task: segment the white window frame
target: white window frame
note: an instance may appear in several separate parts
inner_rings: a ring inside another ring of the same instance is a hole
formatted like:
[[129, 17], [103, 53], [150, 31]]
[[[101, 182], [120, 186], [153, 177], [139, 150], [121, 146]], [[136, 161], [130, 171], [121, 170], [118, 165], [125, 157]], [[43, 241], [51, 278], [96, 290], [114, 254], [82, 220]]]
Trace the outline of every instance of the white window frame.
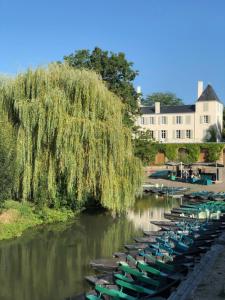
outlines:
[[182, 116], [178, 115], [177, 117], [176, 115], [176, 124], [182, 124]]
[[176, 139], [181, 139], [181, 130], [176, 130]]
[[162, 140], [166, 139], [167, 137], [167, 131], [165, 130], [161, 130], [161, 132], [160, 136]]
[[161, 116], [161, 124], [165, 125], [166, 123], [167, 125], [167, 117], [165, 116]]
[[150, 138], [154, 139], [154, 131], [153, 130], [149, 130], [149, 134]]
[[150, 125], [154, 125], [155, 123], [155, 118], [153, 117], [149, 117], [149, 123]]
[[209, 115], [204, 115], [203, 118], [203, 123], [205, 124], [209, 124]]
[[186, 137], [187, 139], [191, 139], [191, 130], [186, 130]]

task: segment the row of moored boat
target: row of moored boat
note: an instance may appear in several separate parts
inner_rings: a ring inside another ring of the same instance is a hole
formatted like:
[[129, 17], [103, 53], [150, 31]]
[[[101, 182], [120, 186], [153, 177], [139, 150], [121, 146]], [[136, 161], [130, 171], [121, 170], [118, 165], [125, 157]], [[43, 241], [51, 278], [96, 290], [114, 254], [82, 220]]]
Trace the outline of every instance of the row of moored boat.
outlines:
[[122, 253], [115, 253], [111, 260], [96, 260], [91, 263], [92, 267], [98, 270], [101, 274], [87, 277], [87, 281], [91, 284], [92, 288], [87, 294], [78, 297], [92, 300], [103, 299], [126, 299], [130, 300], [139, 299], [167, 299], [175, 288], [185, 279], [196, 263], [200, 261], [202, 255], [209, 250], [214, 241], [221, 233], [225, 228], [225, 202], [221, 201], [200, 201], [195, 203], [182, 204], [179, 208], [174, 208], [166, 217], [171, 221], [152, 221], [151, 223], [159, 227], [159, 231], [144, 231], [144, 236], [135, 238], [135, 244], [125, 245], [125, 251]]

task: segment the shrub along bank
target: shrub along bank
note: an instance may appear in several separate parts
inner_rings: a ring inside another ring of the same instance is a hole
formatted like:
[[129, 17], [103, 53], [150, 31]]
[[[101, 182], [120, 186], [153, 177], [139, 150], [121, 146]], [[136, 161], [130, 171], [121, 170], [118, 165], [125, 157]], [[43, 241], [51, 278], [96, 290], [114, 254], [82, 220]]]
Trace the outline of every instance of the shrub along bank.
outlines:
[[33, 205], [27, 202], [21, 202], [10, 200], [6, 200], [4, 206], [0, 212], [0, 240], [13, 238], [20, 236], [27, 229], [39, 225], [49, 224], [59, 222], [64, 222], [75, 216], [75, 213], [68, 209], [62, 208], [64, 209], [51, 209], [46, 207], [41, 209], [38, 209]]

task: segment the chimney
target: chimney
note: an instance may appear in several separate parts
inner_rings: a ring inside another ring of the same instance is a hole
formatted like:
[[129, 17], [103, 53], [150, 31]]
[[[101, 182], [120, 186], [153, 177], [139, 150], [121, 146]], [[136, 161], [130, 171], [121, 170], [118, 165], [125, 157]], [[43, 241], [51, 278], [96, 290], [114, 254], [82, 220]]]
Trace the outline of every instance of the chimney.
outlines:
[[203, 92], [203, 81], [198, 81], [198, 99], [200, 97]]
[[156, 114], [160, 114], [160, 102], [155, 102], [155, 112]]
[[141, 104], [141, 94], [142, 94], [141, 90], [141, 86], [137, 86], [136, 91], [138, 95], [137, 101], [138, 103], [138, 107], [139, 107], [143, 106]]
[[137, 86], [137, 89], [136, 90], [138, 94], [141, 94], [141, 86]]

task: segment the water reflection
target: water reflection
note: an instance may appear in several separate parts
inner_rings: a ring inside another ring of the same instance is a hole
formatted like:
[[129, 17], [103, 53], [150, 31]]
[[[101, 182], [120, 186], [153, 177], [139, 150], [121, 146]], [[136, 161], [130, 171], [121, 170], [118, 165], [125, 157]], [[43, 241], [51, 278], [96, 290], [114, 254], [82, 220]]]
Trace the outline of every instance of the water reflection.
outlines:
[[135, 205], [133, 209], [129, 211], [127, 218], [132, 221], [135, 227], [136, 228], [149, 231], [156, 230], [160, 229], [158, 227], [150, 223], [150, 221], [157, 220], [164, 220], [164, 213], [170, 211], [172, 207], [177, 206], [179, 205], [180, 201], [181, 200], [164, 197], [159, 197], [158, 195], [152, 196], [148, 195], [137, 201], [136, 201]]
[[14, 299], [21, 300], [62, 300], [69, 296], [82, 292], [87, 287], [83, 277], [93, 272], [89, 266], [90, 260], [103, 257], [111, 257], [112, 253], [116, 251], [123, 250], [123, 244], [131, 241], [133, 237], [141, 233], [140, 228], [150, 230], [149, 219], [160, 219], [163, 215], [164, 211], [177, 204], [177, 201], [168, 203], [165, 200], [149, 197], [141, 199], [137, 202], [133, 210], [129, 212], [127, 217], [123, 217], [118, 219], [113, 219], [109, 214], [83, 214], [72, 223], [68, 224], [60, 224], [56, 226], [49, 226], [26, 232], [22, 237], [12, 241], [0, 242], [0, 300], [10, 300]]

